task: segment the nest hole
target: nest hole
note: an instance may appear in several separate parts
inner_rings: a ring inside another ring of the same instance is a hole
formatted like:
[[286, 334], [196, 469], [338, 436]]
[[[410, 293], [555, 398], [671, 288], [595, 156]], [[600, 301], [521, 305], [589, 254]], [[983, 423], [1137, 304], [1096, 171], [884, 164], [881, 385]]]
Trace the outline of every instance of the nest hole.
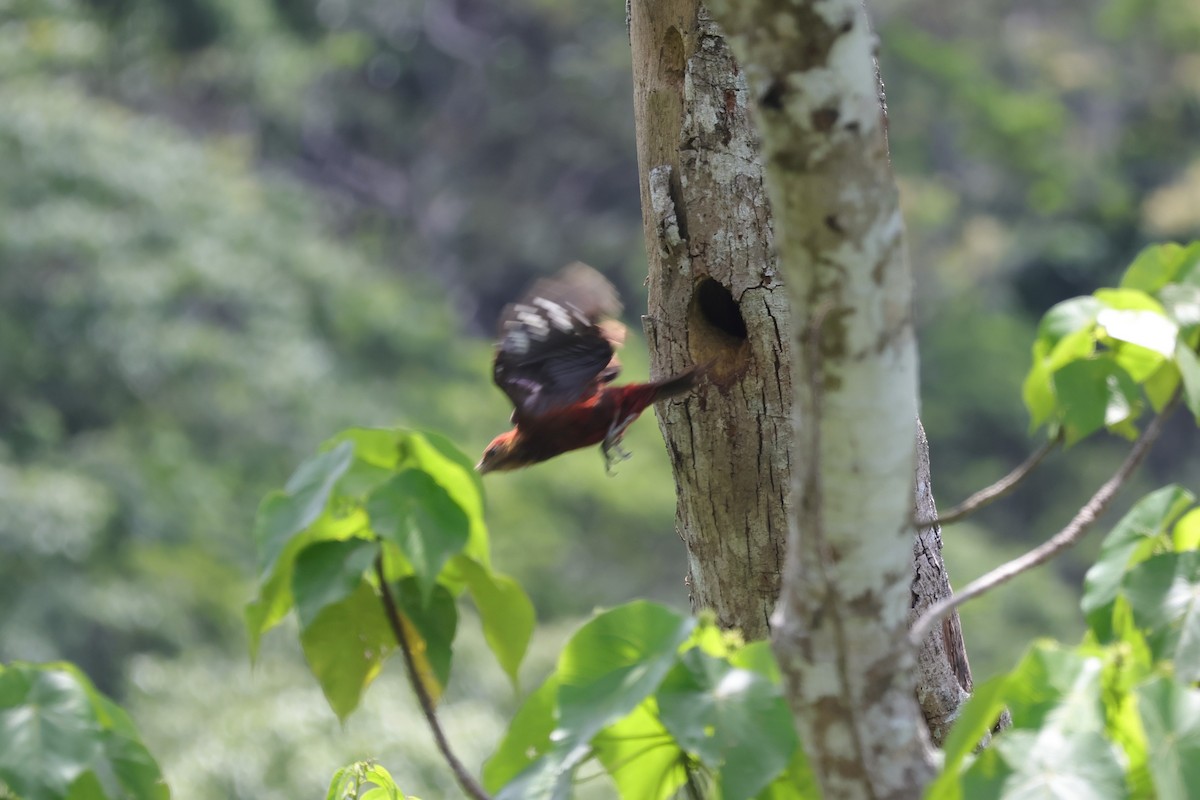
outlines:
[[748, 333], [746, 323], [737, 302], [728, 288], [710, 277], [704, 277], [695, 284], [689, 315], [689, 348], [695, 363], [713, 363], [713, 377], [720, 381], [727, 382], [744, 369], [749, 350]]

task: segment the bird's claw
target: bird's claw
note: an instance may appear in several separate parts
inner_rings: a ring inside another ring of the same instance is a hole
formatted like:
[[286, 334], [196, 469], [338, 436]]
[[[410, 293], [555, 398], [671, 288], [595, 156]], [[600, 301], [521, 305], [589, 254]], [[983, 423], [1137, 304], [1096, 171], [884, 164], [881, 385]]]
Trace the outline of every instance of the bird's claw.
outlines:
[[631, 458], [632, 454], [626, 450], [621, 445], [621, 436], [613, 438], [606, 438], [602, 445], [602, 450], [605, 460], [605, 464], [606, 474], [611, 476], [615, 474], [613, 468], [616, 464]]

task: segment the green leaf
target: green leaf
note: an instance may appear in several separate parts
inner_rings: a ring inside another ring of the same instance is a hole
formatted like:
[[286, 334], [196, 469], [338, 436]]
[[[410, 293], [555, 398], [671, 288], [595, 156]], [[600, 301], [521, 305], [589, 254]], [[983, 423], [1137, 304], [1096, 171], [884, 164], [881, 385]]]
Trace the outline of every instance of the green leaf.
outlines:
[[1123, 770], [1111, 745], [1095, 732], [1090, 731], [1068, 734], [1054, 727], [1040, 731], [1012, 730], [999, 736], [963, 776], [963, 797], [978, 800], [999, 799], [1016, 800], [1124, 800], [1126, 793]]
[[323, 607], [312, 622], [302, 630], [300, 640], [306, 658], [332, 709], [342, 721], [358, 706], [363, 692], [378, 674], [383, 662], [395, 647], [393, 635], [382, 610], [381, 599], [369, 583], [360, 581], [354, 592], [341, 601]]
[[961, 709], [943, 746], [944, 760], [942, 773], [931, 786], [927, 795], [930, 800], [947, 800], [961, 796], [958, 790], [959, 770], [964, 761], [990, 732], [1005, 707], [1004, 697], [1008, 676], [1000, 675], [976, 686], [971, 697]]
[[1098, 313], [1097, 320], [1099, 324], [1104, 325], [1102, 318], [1113, 311], [1151, 311], [1161, 316], [1165, 313], [1162, 305], [1153, 297], [1144, 291], [1128, 288], [1113, 289], [1103, 288], [1095, 291], [1093, 296], [1106, 307]]
[[102, 754], [101, 727], [95, 715], [88, 693], [72, 669], [39, 669], [32, 665], [16, 664], [0, 670], [0, 740], [4, 745], [0, 750], [0, 778], [19, 796], [31, 799], [65, 797], [72, 783], [99, 760]]
[[367, 516], [360, 510], [354, 509], [340, 517], [324, 514], [299, 535], [293, 536], [275, 560], [270, 572], [260, 577], [258, 597], [246, 605], [245, 618], [250, 638], [251, 659], [255, 659], [262, 634], [279, 623], [293, 607], [292, 583], [294, 563], [298, 554], [313, 543], [328, 540], [344, 540], [370, 533], [366, 528]]
[[292, 538], [316, 521], [325, 509], [337, 481], [348, 469], [354, 457], [354, 447], [349, 443], [342, 443], [330, 450], [305, 460], [287, 482], [284, 492], [272, 493], [265, 498], [256, 517], [254, 536], [260, 555], [260, 574], [268, 575]]
[[1147, 632], [1147, 640], [1156, 658], [1174, 660], [1175, 673], [1179, 680], [1190, 683], [1200, 679], [1200, 550], [1180, 553], [1167, 553], [1155, 556], [1134, 567], [1123, 580], [1123, 587], [1138, 625]]
[[484, 764], [482, 777], [485, 788], [494, 793], [551, 748], [551, 736], [556, 724], [556, 705], [558, 686], [556, 677], [552, 675], [535, 691], [529, 695], [514, 716], [495, 754]]
[[1139, 397], [1137, 386], [1126, 372], [1110, 358], [1098, 357], [1093, 359], [1072, 361], [1054, 373], [1052, 380], [1062, 415], [1067, 445], [1071, 445], [1104, 426], [1113, 427], [1136, 416]]
[[664, 679], [656, 695], [660, 718], [680, 746], [699, 757], [707, 765], [717, 771], [723, 800], [747, 800], [766, 787], [786, 767], [797, 745], [792, 715], [783, 699], [780, 687], [758, 673], [734, 667], [722, 660], [694, 649], [686, 652]]
[[1105, 538], [1097, 561], [1087, 572], [1081, 606], [1089, 625], [1100, 641], [1108, 641], [1112, 634], [1111, 624], [1112, 604], [1117, 595], [1122, 580], [1129, 567], [1151, 555], [1156, 542], [1165, 537], [1173, 524], [1195, 501], [1194, 495], [1176, 484], [1157, 490], [1138, 501]]
[[342, 541], [323, 541], [308, 546], [296, 556], [292, 578], [292, 591], [301, 627], [308, 627], [326, 606], [340, 602], [356, 591], [380, 550], [378, 543], [370, 540], [351, 539]]
[[1090, 329], [1095, 322], [1097, 316], [1104, 308], [1104, 304], [1094, 297], [1083, 296], [1070, 299], [1059, 303], [1049, 309], [1042, 318], [1037, 333], [1037, 347], [1042, 348], [1042, 355], [1048, 355], [1060, 341], [1069, 335]]
[[1200, 508], [1196, 508], [1184, 515], [1177, 524], [1173, 533], [1173, 549], [1177, 552], [1181, 552], [1200, 549]]
[[675, 663], [677, 650], [690, 633], [695, 621], [663, 606], [643, 601], [636, 601], [596, 615], [575, 634], [562, 652], [558, 663], [560, 727], [573, 742], [586, 742], [601, 729], [629, 712], [656, 690], [663, 677]]
[[1138, 706], [1149, 748], [1153, 755], [1149, 760], [1149, 767], [1159, 800], [1187, 800], [1200, 796], [1200, 690], [1183, 686], [1164, 677], [1159, 677], [1137, 689]]
[[648, 800], [663, 800], [676, 795], [676, 791], [687, 783], [689, 758], [672, 738], [660, 719], [653, 712], [653, 702], [647, 699], [630, 713], [602, 731], [593, 740], [594, 755], [603, 765], [618, 789], [618, 796], [624, 798], [644, 798]]
[[1200, 425], [1200, 356], [1183, 342], [1180, 342], [1175, 351], [1175, 362], [1180, 372], [1184, 389], [1184, 402]]
[[532, 603], [518, 582], [505, 575], [494, 573], [465, 555], [458, 555], [453, 562], [458, 572], [464, 577], [481, 619], [485, 640], [515, 688], [519, 691], [519, 669], [528, 648], [536, 622], [535, 610]]
[[444, 566], [451, 556], [461, 551], [469, 539], [470, 525], [467, 515], [439, 483], [426, 472], [415, 469], [406, 469], [370, 493], [367, 503], [367, 510], [373, 530], [380, 536], [398, 546], [412, 567], [423, 599], [429, 598]]
[[1181, 376], [1178, 368], [1174, 361], [1169, 360], [1162, 362], [1155, 372], [1145, 379], [1143, 387], [1154, 411], [1160, 413], [1174, 395], [1180, 384]]
[[1166, 285], [1187, 274], [1200, 259], [1200, 250], [1194, 243], [1191, 247], [1185, 248], [1175, 243], [1165, 243], [1144, 248], [1127, 269], [1121, 281], [1121, 287], [1140, 290], [1149, 293], [1155, 293]]
[[73, 665], [60, 663], [37, 665], [19, 662], [0, 669], [0, 782], [25, 800], [43, 800], [78, 797], [148, 800], [165, 800], [170, 796], [157, 765], [139, 739], [130, 718], [110, 700], [99, 693], [87, 678]]

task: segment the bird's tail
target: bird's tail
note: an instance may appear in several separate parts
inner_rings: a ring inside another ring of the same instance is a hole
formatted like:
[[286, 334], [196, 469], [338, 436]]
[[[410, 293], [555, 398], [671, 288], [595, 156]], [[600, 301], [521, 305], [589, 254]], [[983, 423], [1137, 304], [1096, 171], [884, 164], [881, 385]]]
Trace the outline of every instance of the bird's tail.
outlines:
[[651, 402], [656, 402], [685, 394], [698, 385], [711, 366], [711, 362], [705, 364], [695, 365], [688, 369], [669, 378], [649, 384], [653, 389], [653, 396]]

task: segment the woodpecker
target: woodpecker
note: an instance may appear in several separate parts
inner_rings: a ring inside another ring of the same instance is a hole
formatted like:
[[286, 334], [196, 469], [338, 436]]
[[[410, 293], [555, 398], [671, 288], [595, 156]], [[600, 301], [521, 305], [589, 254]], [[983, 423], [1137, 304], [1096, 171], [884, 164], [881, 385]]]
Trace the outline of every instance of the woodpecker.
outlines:
[[696, 366], [664, 380], [618, 386], [611, 385], [621, 369], [614, 350], [623, 343], [626, 328], [615, 319], [622, 309], [614, 286], [597, 271], [581, 263], [571, 264], [552, 277], [538, 281], [521, 301], [508, 305], [501, 314], [492, 378], [513, 403], [513, 429], [497, 436], [488, 446], [476, 468], [481, 473], [520, 469], [575, 449], [600, 444], [608, 472], [615, 462], [630, 457], [619, 445], [628, 426], [652, 403], [691, 391], [704, 371]]

